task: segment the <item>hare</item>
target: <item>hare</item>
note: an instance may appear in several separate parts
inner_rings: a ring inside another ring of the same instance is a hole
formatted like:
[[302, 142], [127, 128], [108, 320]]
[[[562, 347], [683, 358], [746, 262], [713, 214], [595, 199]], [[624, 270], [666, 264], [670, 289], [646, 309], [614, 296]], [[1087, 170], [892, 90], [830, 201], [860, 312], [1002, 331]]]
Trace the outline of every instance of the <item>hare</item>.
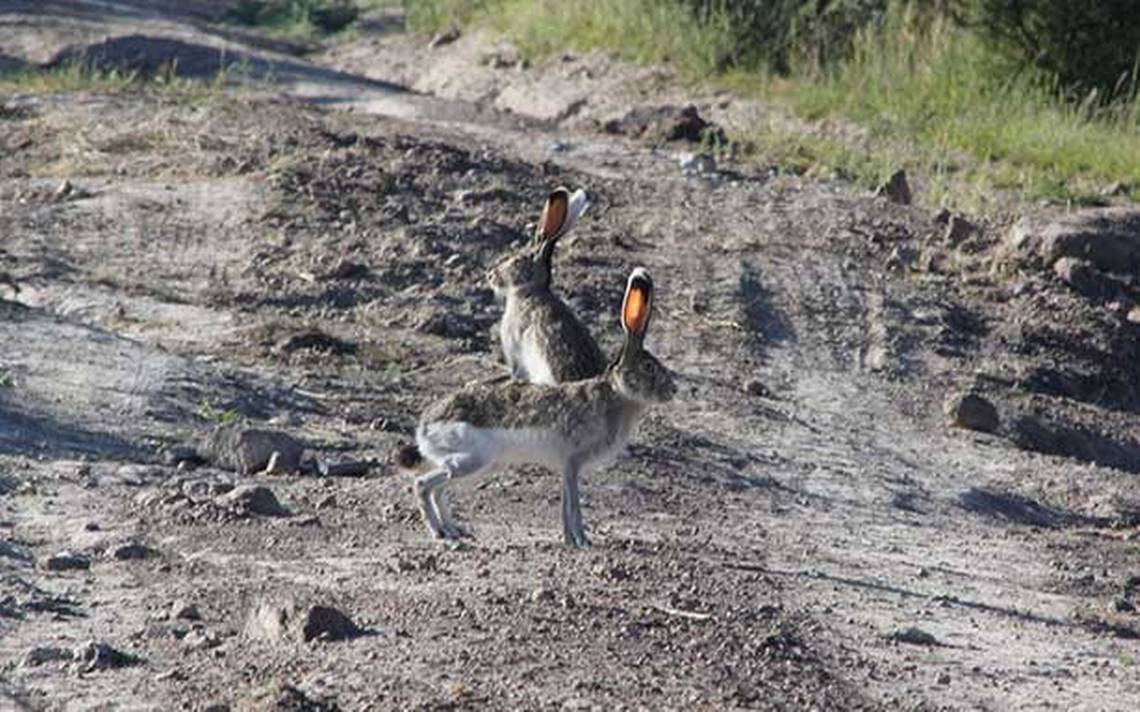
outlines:
[[499, 326], [499, 335], [506, 364], [513, 379], [551, 385], [589, 378], [601, 374], [606, 367], [605, 359], [595, 340], [566, 304], [551, 292], [553, 252], [558, 240], [569, 231], [588, 206], [586, 194], [580, 189], [572, 193], [561, 186], [549, 195], [536, 230], [533, 244], [502, 261], [491, 270], [487, 278], [496, 294], [505, 299], [504, 313]]
[[399, 457], [405, 467], [414, 467], [427, 458], [435, 467], [415, 480], [413, 492], [425, 523], [438, 538], [453, 539], [469, 535], [453, 518], [445, 498], [447, 486], [454, 480], [483, 473], [500, 464], [540, 464], [562, 474], [562, 522], [565, 543], [581, 548], [588, 544], [581, 517], [578, 485], [581, 474], [618, 456], [646, 407], [671, 400], [676, 390], [671, 372], [642, 346], [651, 315], [653, 286], [649, 273], [637, 267], [629, 277], [623, 301], [621, 319], [625, 335], [620, 354], [604, 373], [590, 379], [553, 386], [517, 382], [469, 385], [425, 410], [417, 430], [415, 448], [410, 447]]

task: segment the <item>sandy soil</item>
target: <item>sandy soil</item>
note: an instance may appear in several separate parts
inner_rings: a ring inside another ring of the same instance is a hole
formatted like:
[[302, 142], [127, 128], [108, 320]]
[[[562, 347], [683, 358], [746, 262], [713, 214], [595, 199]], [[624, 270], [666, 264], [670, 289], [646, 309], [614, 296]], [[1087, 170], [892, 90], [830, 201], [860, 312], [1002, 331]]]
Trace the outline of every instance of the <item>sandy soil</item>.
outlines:
[[[378, 12], [358, 35], [305, 56], [214, 22], [220, 3], [117, 2], [112, 4], [0, 2], [0, 54], [31, 64], [96, 44], [108, 62], [150, 61], [193, 44], [207, 76], [222, 45], [265, 70], [228, 91], [19, 94], [0, 97], [0, 268], [18, 287], [0, 286], [0, 707], [23, 709], [389, 709], [420, 708], [1131, 710], [1140, 705], [1138, 524], [1140, 330], [1121, 303], [1085, 298], [1033, 264], [1011, 263], [1002, 245], [1005, 226], [983, 222], [964, 240], [948, 240], [936, 215], [832, 182], [808, 182], [751, 160], [696, 174], [678, 165], [691, 144], [616, 134], [605, 124], [636, 106], [696, 103], [704, 116], [732, 125], [732, 97], [688, 96], [666, 73], [573, 54], [521, 69], [485, 36], [433, 48], [398, 33], [398, 16]], [[595, 203], [556, 255], [557, 288], [612, 354], [619, 340], [616, 312], [629, 268], [646, 265], [660, 288], [649, 347], [681, 377], [678, 402], [649, 413], [626, 458], [584, 483], [584, 512], [595, 546], [578, 552], [560, 545], [557, 477], [531, 467], [499, 473], [463, 490], [455, 505], [477, 538], [454, 547], [430, 540], [389, 453], [412, 433], [419, 410], [456, 386], [500, 371], [492, 330], [500, 312], [482, 275], [525, 237], [549, 188], [585, 186]], [[373, 461], [366, 477], [243, 473], [189, 457], [221, 420], [292, 434], [321, 462]], [[338, 608], [360, 628], [347, 640], [307, 640], [265, 624], [260, 608], [282, 602]], [[943, 400], [970, 391], [995, 404], [1001, 425], [991, 434], [947, 426]], [[234, 486], [267, 486], [285, 515], [235, 500]], [[95, 640], [130, 658], [83, 648]]]

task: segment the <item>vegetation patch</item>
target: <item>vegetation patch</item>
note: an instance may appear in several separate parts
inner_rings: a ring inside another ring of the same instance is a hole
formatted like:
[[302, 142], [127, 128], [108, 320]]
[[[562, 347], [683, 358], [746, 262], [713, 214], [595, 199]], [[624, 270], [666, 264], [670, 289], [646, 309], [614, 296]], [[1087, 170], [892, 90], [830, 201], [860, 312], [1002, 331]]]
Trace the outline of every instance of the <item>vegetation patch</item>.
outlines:
[[[538, 57], [566, 49], [607, 49], [632, 62], [669, 62], [689, 81], [725, 87], [790, 108], [803, 118], [852, 120], [866, 129], [866, 138], [853, 143], [837, 139], [796, 138], [764, 127], [740, 137], [770, 150], [759, 158], [870, 181], [884, 172], [884, 156], [923, 175], [930, 184], [926, 201], [981, 207], [998, 190], [1023, 198], [1097, 204], [1119, 195], [1140, 200], [1140, 102], [1137, 98], [1135, 60], [1140, 50], [1133, 23], [1109, 34], [1118, 3], [1098, 4], [1093, 30], [1066, 41], [1065, 50], [1079, 64], [1077, 46], [1104, 44], [1106, 73], [1075, 82], [1068, 62], [1050, 51], [1064, 40], [1056, 26], [1067, 7], [1087, 4], [1039, 1], [1014, 4], [1033, 9], [1018, 15], [1002, 11], [1006, 4], [979, 0], [941, 0], [925, 3], [878, 0], [838, 0], [832, 3], [731, 0], [588, 0], [564, 4], [549, 0], [410, 0], [405, 3], [411, 28], [432, 33], [456, 23], [484, 25], [509, 36], [526, 56]], [[1120, 68], [1131, 50], [1131, 71]]]

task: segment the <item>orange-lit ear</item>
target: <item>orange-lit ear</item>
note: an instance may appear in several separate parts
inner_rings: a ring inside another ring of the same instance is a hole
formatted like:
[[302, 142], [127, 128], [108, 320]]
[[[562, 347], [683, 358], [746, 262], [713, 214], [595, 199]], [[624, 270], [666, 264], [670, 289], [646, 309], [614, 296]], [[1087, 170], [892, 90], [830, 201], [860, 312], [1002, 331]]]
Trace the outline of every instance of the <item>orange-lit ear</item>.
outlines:
[[557, 236], [562, 230], [568, 218], [570, 193], [566, 188], [559, 187], [549, 195], [541, 216], [536, 233], [536, 239], [541, 241]]
[[638, 267], [630, 276], [622, 308], [622, 323], [626, 332], [639, 341], [643, 338], [651, 315], [652, 283], [647, 272]]

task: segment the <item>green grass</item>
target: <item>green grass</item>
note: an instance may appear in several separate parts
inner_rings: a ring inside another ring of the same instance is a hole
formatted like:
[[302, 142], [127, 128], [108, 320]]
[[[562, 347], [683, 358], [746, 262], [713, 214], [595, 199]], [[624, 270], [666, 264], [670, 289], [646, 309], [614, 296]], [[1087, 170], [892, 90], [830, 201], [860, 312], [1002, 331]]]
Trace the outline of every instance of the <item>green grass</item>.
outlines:
[[1062, 101], [1061, 92], [1039, 73], [1016, 66], [985, 45], [979, 37], [945, 19], [919, 15], [906, 2], [893, 5], [885, 23], [857, 36], [852, 56], [833, 67], [796, 66], [790, 76], [778, 77], [758, 66], [722, 71], [717, 62], [730, 51], [731, 35], [720, 19], [703, 26], [671, 0], [585, 0], [569, 3], [550, 0], [408, 0], [409, 24], [414, 30], [431, 33], [454, 23], [486, 26], [511, 38], [524, 54], [534, 59], [566, 49], [607, 49], [628, 60], [642, 63], [669, 62], [689, 81], [731, 89], [787, 107], [806, 120], [837, 119], [865, 127], [865, 138], [853, 141], [815, 137], [767, 127], [733, 138], [750, 140], [760, 148], [759, 159], [799, 172], [835, 174], [869, 185], [900, 165], [923, 176], [923, 202], [984, 210], [995, 201], [995, 191], [1026, 200], [1046, 199], [1084, 203], [1098, 202], [1101, 188], [1119, 180], [1131, 189], [1131, 198], [1140, 200], [1140, 100], [1093, 107]]
[[204, 400], [199, 405], [198, 415], [207, 422], [224, 426], [238, 422], [240, 418], [240, 412], [231, 409], [219, 411], [208, 401]]
[[218, 97], [230, 79], [229, 71], [221, 71], [208, 82], [198, 81], [178, 76], [176, 65], [167, 65], [152, 75], [95, 68], [78, 61], [64, 63], [51, 69], [28, 68], [0, 74], [0, 93], [20, 93], [43, 94], [82, 91], [106, 94], [112, 94], [143, 89], [162, 91], [189, 99]]
[[[256, 27], [271, 35], [295, 39], [313, 39], [343, 31], [357, 20], [362, 10], [361, 3], [350, 0], [240, 0], [226, 13], [226, 19], [239, 24]], [[365, 1], [364, 5], [371, 7], [375, 2]]]

